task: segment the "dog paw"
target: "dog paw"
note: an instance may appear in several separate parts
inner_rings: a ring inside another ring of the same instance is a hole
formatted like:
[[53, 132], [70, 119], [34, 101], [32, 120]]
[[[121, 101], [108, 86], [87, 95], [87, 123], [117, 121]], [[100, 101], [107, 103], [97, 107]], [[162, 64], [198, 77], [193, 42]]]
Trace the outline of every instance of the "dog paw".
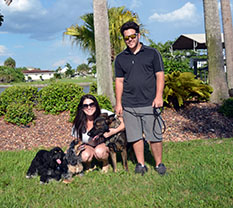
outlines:
[[84, 172], [83, 171], [79, 173], [78, 174], [79, 177], [83, 177], [84, 176]]
[[101, 173], [107, 173], [109, 169], [109, 165], [106, 165], [102, 167]]
[[74, 180], [72, 179], [65, 179], [64, 178], [63, 183], [68, 184], [72, 182]]
[[28, 179], [36, 177], [38, 175], [26, 175], [27, 180]]
[[97, 166], [95, 164], [94, 166], [89, 168], [85, 171], [86, 173], [94, 171], [96, 168], [97, 170]]

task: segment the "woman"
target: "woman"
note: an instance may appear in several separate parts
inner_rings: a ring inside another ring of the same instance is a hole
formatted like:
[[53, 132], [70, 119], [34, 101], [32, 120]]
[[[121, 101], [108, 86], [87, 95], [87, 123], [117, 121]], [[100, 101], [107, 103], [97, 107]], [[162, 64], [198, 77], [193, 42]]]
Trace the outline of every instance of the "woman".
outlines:
[[[93, 95], [87, 94], [83, 96], [82, 96], [79, 103], [76, 114], [73, 124], [72, 135], [77, 138], [81, 140], [84, 144], [84, 150], [81, 154], [82, 160], [86, 165], [87, 169], [91, 167], [91, 162], [94, 156], [98, 161], [103, 161], [102, 171], [106, 173], [108, 170], [109, 165], [108, 161], [109, 153], [109, 149], [105, 144], [105, 143], [98, 144], [97, 146], [93, 147], [89, 145], [88, 144], [89, 135], [88, 137], [87, 133], [92, 129], [94, 120], [101, 114], [101, 110], [98, 103], [96, 99]], [[106, 138], [111, 136], [114, 134], [118, 133], [120, 131], [124, 130], [124, 125], [123, 120], [124, 119], [120, 118], [121, 124], [118, 128], [114, 129], [115, 128], [110, 128], [110, 131], [105, 133], [104, 136]]]

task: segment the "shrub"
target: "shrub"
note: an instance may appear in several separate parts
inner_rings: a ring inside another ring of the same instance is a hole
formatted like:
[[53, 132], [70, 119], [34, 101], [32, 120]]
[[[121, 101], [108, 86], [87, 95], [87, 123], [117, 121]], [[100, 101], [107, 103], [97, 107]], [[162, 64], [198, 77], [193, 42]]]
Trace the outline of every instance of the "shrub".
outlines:
[[111, 111], [113, 111], [113, 107], [110, 100], [107, 96], [99, 95], [92, 94], [96, 97], [96, 98], [98, 102], [101, 109], [105, 109]]
[[13, 68], [5, 66], [0, 66], [0, 81], [4, 83], [15, 82], [23, 82], [25, 80], [24, 77], [23, 73], [22, 72], [22, 68]]
[[191, 100], [200, 101], [208, 101], [212, 92], [212, 87], [206, 84], [203, 84], [201, 80], [195, 79], [195, 75], [190, 72], [183, 72], [185, 73], [177, 72], [172, 72], [174, 73], [165, 75], [164, 101], [169, 105], [177, 109], [183, 105], [185, 101]]
[[194, 70], [190, 68], [189, 63], [189, 59], [184, 59], [184, 60], [180, 58], [181, 59], [173, 58], [163, 58], [165, 74], [171, 73], [176, 71], [185, 72], [190, 72]]
[[33, 111], [33, 106], [28, 104], [16, 103], [11, 103], [11, 104], [7, 106], [7, 110], [4, 119], [6, 121], [14, 124], [21, 125], [21, 124], [26, 125], [35, 119], [35, 115]]
[[89, 93], [96, 94], [97, 92], [97, 82], [92, 82], [90, 86]]
[[12, 58], [11, 57], [7, 58], [4, 62], [4, 66], [10, 67], [11, 68], [15, 68], [16, 64], [15, 60]]
[[73, 100], [83, 94], [84, 94], [83, 89], [83, 88], [76, 84], [70, 83], [53, 83], [43, 88], [39, 91], [39, 97], [40, 95], [39, 102], [39, 108], [40, 108], [46, 111], [45, 112], [53, 114], [57, 114], [60, 112], [62, 112], [70, 109], [70, 106]]
[[28, 86], [13, 86], [6, 89], [1, 93], [0, 98], [0, 115], [5, 114], [8, 105], [10, 105], [11, 103], [30, 104], [36, 104], [38, 97], [38, 90], [36, 87]]
[[[95, 94], [97, 93], [97, 83], [96, 82], [92, 82], [90, 86], [89, 92]], [[113, 82], [113, 89], [115, 93], [115, 82]]]
[[76, 111], [81, 98], [84, 94], [83, 92], [82, 94], [80, 94], [74, 98], [70, 104], [70, 110], [69, 108], [70, 112], [70, 116], [69, 121], [72, 122], [73, 122], [73, 121], [75, 117]]
[[233, 98], [229, 98], [225, 100], [224, 100], [223, 104], [220, 106], [219, 111], [221, 113], [226, 116], [230, 118], [233, 118]]

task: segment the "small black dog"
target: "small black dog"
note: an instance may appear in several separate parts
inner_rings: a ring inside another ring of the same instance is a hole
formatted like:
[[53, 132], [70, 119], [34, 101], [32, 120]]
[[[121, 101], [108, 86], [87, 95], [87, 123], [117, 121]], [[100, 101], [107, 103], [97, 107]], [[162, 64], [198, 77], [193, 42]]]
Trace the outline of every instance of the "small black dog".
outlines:
[[[122, 131], [106, 139], [105, 143], [109, 148], [113, 166], [113, 171], [116, 172], [117, 170], [117, 160], [116, 153], [120, 151], [123, 163], [123, 165], [125, 170], [128, 171], [127, 152], [127, 144], [126, 135], [125, 131]], [[104, 133], [109, 131], [109, 128], [117, 128], [120, 124], [120, 120], [116, 118], [114, 114], [109, 116], [103, 112], [94, 122], [93, 128], [88, 132], [88, 135], [93, 138], [97, 135], [100, 139], [102, 138]]]
[[59, 181], [62, 177], [67, 175], [68, 169], [67, 162], [65, 159], [65, 154], [61, 148], [60, 147], [56, 147], [49, 151], [45, 150], [42, 150], [38, 151], [36, 155], [32, 161], [26, 175], [26, 178], [30, 178], [34, 176], [39, 175], [40, 177], [40, 183], [47, 183], [52, 179]]

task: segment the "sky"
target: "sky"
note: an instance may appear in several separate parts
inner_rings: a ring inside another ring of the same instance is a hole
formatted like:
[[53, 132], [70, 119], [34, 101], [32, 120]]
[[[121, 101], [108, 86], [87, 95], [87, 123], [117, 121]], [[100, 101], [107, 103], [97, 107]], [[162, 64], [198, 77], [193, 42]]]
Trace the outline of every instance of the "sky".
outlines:
[[[93, 12], [93, 0], [14, 0], [8, 7], [3, 0], [0, 0], [0, 13], [4, 15], [4, 21], [0, 29], [0, 65], [2, 65], [7, 58], [12, 57], [16, 62], [16, 67], [30, 67], [39, 68], [42, 70], [55, 70], [59, 67], [64, 67], [68, 62], [75, 70], [81, 63], [87, 63], [87, 58], [89, 57], [89, 53], [81, 50], [77, 45], [73, 45], [69, 36], [63, 35], [67, 28], [74, 24], [82, 25], [83, 21], [80, 18], [82, 15]], [[203, 4], [203, 0], [119, 0], [108, 0], [108, 7], [118, 7], [123, 6], [139, 15], [140, 22], [149, 32], [148, 37], [156, 43], [160, 42], [164, 43], [169, 40], [173, 41], [182, 34], [205, 33], [204, 25]], [[144, 45], [148, 43], [143, 41]], [[231, 4], [233, 4], [233, 0], [231, 0]]]

